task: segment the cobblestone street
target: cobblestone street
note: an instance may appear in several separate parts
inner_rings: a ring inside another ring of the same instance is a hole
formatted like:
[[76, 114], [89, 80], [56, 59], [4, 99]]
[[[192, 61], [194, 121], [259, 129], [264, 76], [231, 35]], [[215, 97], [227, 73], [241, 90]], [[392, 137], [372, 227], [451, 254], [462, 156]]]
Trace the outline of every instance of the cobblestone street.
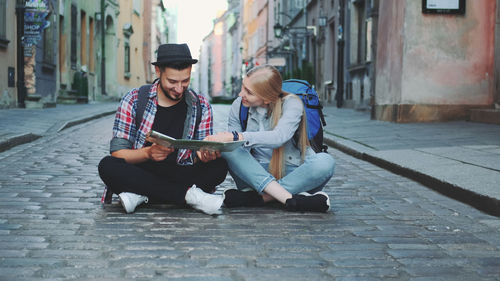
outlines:
[[[331, 196], [332, 211], [326, 214], [308, 213], [290, 213], [275, 205], [259, 208], [225, 209], [223, 215], [212, 217], [193, 210], [164, 205], [141, 205], [134, 214], [127, 215], [116, 201], [111, 205], [101, 206], [100, 199], [103, 185], [97, 173], [97, 162], [108, 153], [113, 116], [108, 116], [43, 137], [33, 142], [15, 147], [0, 154], [0, 280], [201, 280], [205, 281], [310, 280], [409, 280], [414, 281], [435, 280], [500, 280], [500, 219], [484, 214], [469, 206], [445, 197], [417, 183], [330, 148], [329, 152], [337, 159], [336, 173], [324, 190]], [[234, 184], [229, 176], [217, 193]]]

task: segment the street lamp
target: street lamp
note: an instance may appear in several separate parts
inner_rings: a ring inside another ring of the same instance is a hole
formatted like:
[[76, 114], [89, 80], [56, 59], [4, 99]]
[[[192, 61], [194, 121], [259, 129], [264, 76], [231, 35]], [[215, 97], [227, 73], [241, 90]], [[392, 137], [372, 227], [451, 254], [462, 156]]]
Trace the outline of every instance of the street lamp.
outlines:
[[274, 30], [274, 34], [276, 38], [282, 38], [283, 34], [284, 28], [281, 24], [277, 23], [276, 23], [273, 28]]
[[324, 16], [320, 16], [318, 19], [318, 25], [321, 27], [325, 27], [327, 23], [327, 18]]

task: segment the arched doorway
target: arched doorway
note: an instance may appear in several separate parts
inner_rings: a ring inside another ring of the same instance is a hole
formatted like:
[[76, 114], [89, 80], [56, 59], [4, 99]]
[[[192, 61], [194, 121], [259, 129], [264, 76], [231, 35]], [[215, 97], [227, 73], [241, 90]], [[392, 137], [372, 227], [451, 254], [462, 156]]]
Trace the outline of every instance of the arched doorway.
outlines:
[[106, 93], [111, 96], [116, 95], [115, 86], [117, 81], [116, 70], [116, 30], [114, 22], [112, 17], [108, 15], [106, 18], [105, 46], [105, 51], [104, 49], [105, 54], [106, 76]]

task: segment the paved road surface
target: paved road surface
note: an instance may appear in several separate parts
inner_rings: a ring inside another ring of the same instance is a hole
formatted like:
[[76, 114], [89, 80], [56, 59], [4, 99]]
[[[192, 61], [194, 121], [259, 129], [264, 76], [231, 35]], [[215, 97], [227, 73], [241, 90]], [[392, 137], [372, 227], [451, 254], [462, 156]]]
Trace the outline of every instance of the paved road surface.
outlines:
[[[337, 161], [336, 174], [324, 189], [332, 198], [332, 212], [325, 214], [289, 213], [275, 205], [257, 209], [246, 208], [225, 210], [223, 216], [211, 217], [193, 210], [163, 205], [140, 206], [134, 214], [127, 215], [115, 200], [113, 205], [102, 206], [99, 201], [103, 186], [97, 174], [96, 164], [107, 153], [113, 117], [107, 116], [13, 148], [0, 154], [0, 280], [215, 280], [219, 281], [284, 280], [500, 280], [500, 219], [479, 212], [473, 208], [438, 194], [419, 184], [330, 148]], [[229, 176], [218, 192], [234, 184]]]

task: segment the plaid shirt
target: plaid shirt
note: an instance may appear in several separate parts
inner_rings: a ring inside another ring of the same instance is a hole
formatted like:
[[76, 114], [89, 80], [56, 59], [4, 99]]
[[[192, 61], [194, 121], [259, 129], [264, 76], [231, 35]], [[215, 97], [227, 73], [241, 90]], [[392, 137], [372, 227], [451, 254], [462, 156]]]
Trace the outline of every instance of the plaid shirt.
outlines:
[[[158, 80], [152, 85], [142, 120], [138, 130], [137, 129], [135, 123], [137, 104], [139, 89], [133, 89], [124, 96], [121, 101], [117, 111], [113, 128], [113, 138], [111, 146], [111, 152], [113, 152], [113, 141], [116, 140], [123, 144], [122, 139], [128, 141], [125, 148], [134, 149], [142, 148], [146, 141], [146, 135], [152, 128], [158, 104], [157, 92]], [[188, 90], [184, 92], [186, 97], [185, 101], [188, 105], [187, 115], [184, 125], [183, 139], [196, 139], [201, 140], [213, 133], [213, 115], [211, 106], [203, 95], [198, 95], [201, 105], [202, 117], [197, 132], [194, 132], [197, 112], [197, 99], [193, 91]], [[185, 149], [179, 149], [176, 162], [180, 165], [192, 165], [194, 162], [194, 154], [191, 150]]]

